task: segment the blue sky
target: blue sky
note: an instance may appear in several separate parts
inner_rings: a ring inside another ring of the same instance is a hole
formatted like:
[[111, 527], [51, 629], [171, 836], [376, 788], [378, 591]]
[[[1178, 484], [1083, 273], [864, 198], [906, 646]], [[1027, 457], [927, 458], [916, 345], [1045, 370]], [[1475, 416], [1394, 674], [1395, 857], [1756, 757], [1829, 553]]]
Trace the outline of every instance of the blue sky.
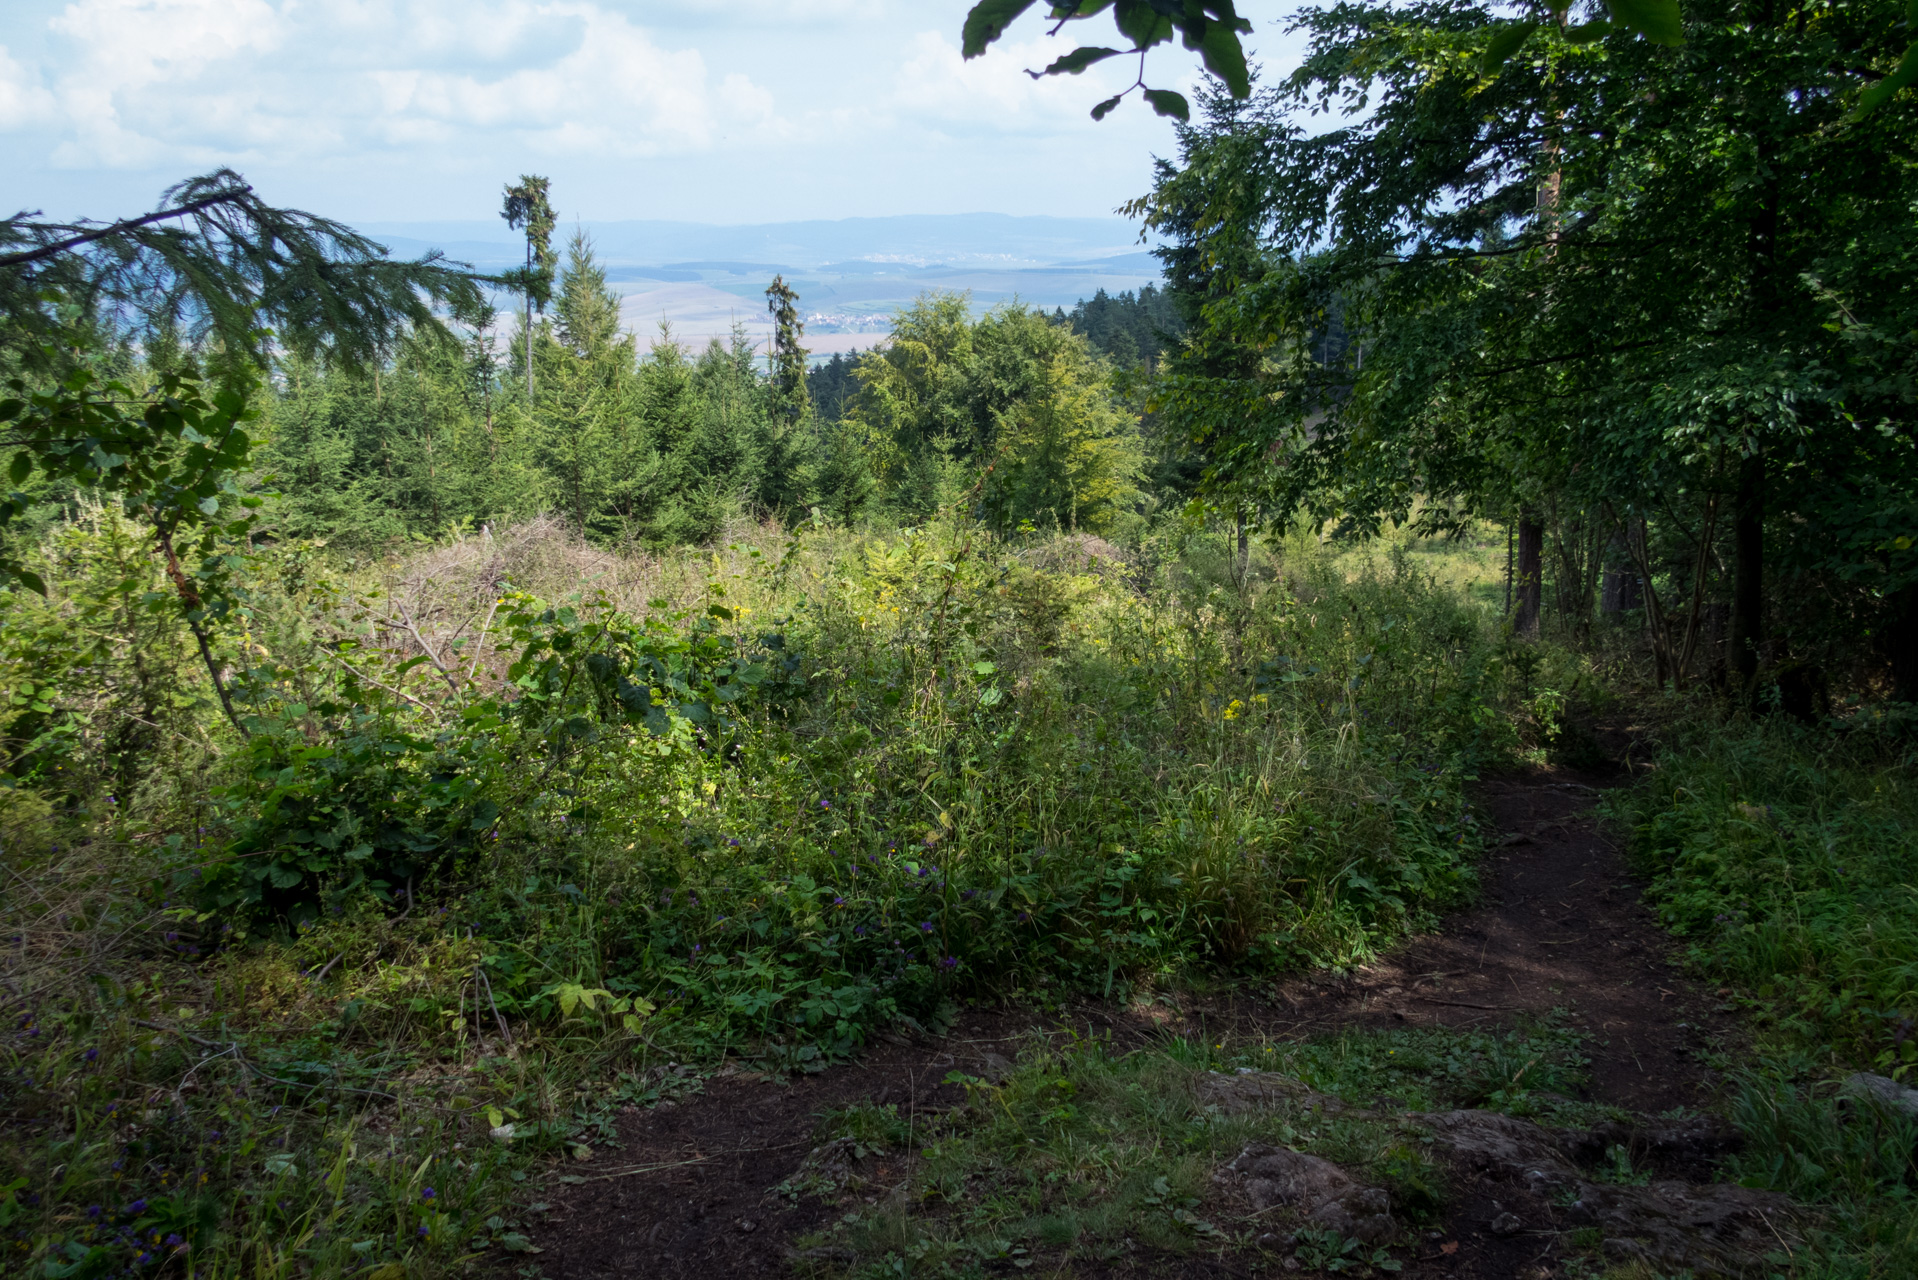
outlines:
[[[226, 163], [242, 171], [268, 199], [359, 222], [492, 218], [503, 181], [525, 171], [550, 174], [562, 217], [744, 223], [916, 213], [1106, 214], [1149, 184], [1151, 155], [1172, 150], [1171, 128], [1134, 99], [1098, 125], [1086, 112], [1129, 73], [1105, 68], [1035, 83], [1025, 75], [1077, 41], [1046, 38], [1040, 18], [1029, 14], [987, 58], [963, 64], [956, 47], [967, 0], [9, 0], [0, 48], [0, 204], [99, 217], [146, 209], [169, 182]], [[1250, 43], [1273, 68], [1290, 61], [1280, 19], [1295, 3], [1241, 2], [1258, 29]], [[1147, 75], [1154, 84], [1185, 88], [1195, 76], [1196, 57], [1174, 46], [1154, 51]], [[1086, 24], [1095, 43], [1114, 42], [1110, 26]]]

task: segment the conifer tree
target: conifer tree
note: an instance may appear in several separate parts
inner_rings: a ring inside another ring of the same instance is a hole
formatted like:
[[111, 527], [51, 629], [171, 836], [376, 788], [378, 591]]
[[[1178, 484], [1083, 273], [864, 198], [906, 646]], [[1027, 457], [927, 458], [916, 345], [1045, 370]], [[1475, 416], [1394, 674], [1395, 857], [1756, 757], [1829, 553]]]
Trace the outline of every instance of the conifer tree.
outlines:
[[543, 312], [550, 298], [558, 260], [550, 242], [556, 219], [548, 198], [549, 178], [523, 174], [519, 183], [506, 185], [501, 216], [515, 230], [525, 229], [527, 244], [526, 267], [505, 274], [502, 279], [520, 288], [525, 298], [525, 320], [522, 333], [526, 346], [527, 398], [531, 401], [534, 389], [532, 318], [535, 305]]
[[774, 415], [788, 424], [796, 426], [806, 414], [810, 406], [807, 384], [807, 353], [802, 345], [803, 325], [797, 314], [798, 295], [783, 280], [783, 276], [776, 276], [765, 292], [774, 328], [770, 351], [770, 382]]
[[807, 380], [807, 354], [802, 344], [803, 326], [797, 314], [798, 295], [778, 275], [765, 291], [774, 328], [769, 353], [766, 417], [760, 425], [755, 445], [757, 480], [754, 493], [762, 507], [775, 512], [789, 511], [803, 503], [803, 476], [808, 464], [805, 429], [812, 416]]

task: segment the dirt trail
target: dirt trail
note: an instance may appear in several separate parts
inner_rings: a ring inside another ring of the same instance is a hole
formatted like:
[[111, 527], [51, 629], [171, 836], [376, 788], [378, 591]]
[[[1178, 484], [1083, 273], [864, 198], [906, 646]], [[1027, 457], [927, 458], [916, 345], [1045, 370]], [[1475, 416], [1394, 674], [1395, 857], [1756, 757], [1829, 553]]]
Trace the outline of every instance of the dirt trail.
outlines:
[[1354, 1025], [1489, 1026], [1562, 1008], [1591, 1036], [1592, 1099], [1649, 1114], [1699, 1103], [1710, 1090], [1710, 1074], [1694, 1054], [1731, 1027], [1713, 994], [1685, 977], [1672, 965], [1673, 942], [1645, 907], [1617, 844], [1591, 811], [1611, 779], [1544, 769], [1481, 783], [1474, 795], [1482, 827], [1497, 834], [1481, 872], [1485, 890], [1477, 907], [1447, 919], [1441, 929], [1340, 980], [1310, 974], [1280, 987], [1281, 1015], [1258, 1020], [1297, 1033]]
[[[1066, 1018], [1012, 1010], [973, 1010], [937, 1041], [890, 1036], [858, 1063], [785, 1083], [748, 1074], [714, 1077], [700, 1096], [621, 1117], [623, 1152], [559, 1171], [543, 1194], [553, 1207], [532, 1234], [545, 1251], [536, 1261], [547, 1280], [634, 1276], [710, 1280], [789, 1273], [789, 1242], [841, 1212], [810, 1200], [773, 1214], [769, 1192], [799, 1168], [822, 1110], [864, 1099], [898, 1104], [903, 1115], [959, 1103], [961, 1089], [941, 1083], [951, 1069], [989, 1076], [1034, 1029], [1106, 1031], [1121, 1043], [1230, 1029], [1299, 1039], [1349, 1026], [1494, 1026], [1563, 1008], [1591, 1035], [1591, 1098], [1650, 1115], [1708, 1101], [1713, 1078], [1694, 1053], [1731, 1026], [1710, 992], [1685, 979], [1669, 961], [1672, 944], [1640, 901], [1619, 849], [1591, 812], [1609, 778], [1544, 769], [1484, 782], [1474, 792], [1481, 824], [1495, 835], [1480, 903], [1377, 963], [1344, 976], [1304, 975], [1263, 996], [1235, 995], [1149, 1011], [1085, 1006]], [[1452, 1255], [1421, 1257], [1409, 1274], [1496, 1277], [1542, 1276], [1535, 1246], [1490, 1237], [1491, 1190], [1479, 1189], [1458, 1206], [1449, 1225], [1463, 1246]], [[1190, 1274], [1241, 1274], [1207, 1264]]]

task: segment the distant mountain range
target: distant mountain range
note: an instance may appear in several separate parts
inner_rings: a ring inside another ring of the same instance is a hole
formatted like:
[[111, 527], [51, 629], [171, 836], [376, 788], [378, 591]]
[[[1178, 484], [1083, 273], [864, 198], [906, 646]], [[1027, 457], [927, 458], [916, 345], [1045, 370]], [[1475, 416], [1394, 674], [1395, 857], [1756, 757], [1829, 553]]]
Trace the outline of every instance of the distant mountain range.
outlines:
[[[600, 258], [610, 266], [695, 267], [764, 270], [927, 266], [1010, 268], [1104, 264], [1120, 256], [1142, 260], [1137, 224], [1119, 218], [1068, 218], [977, 213], [956, 215], [911, 215], [729, 226], [665, 221], [584, 222], [579, 224], [592, 238]], [[505, 267], [521, 261], [524, 241], [501, 220], [368, 223], [359, 228], [407, 257], [433, 247], [480, 267]], [[561, 224], [556, 238], [570, 236], [573, 224]]]
[[[928, 290], [968, 291], [979, 309], [1014, 300], [1031, 305], [1068, 308], [1102, 288], [1114, 293], [1160, 280], [1159, 262], [1139, 240], [1137, 225], [1121, 219], [967, 214], [906, 216], [728, 226], [656, 221], [582, 222], [613, 287], [623, 295], [627, 324], [649, 335], [664, 321], [679, 342], [699, 346], [739, 325], [755, 341], [767, 335], [763, 291], [776, 274], [797, 289], [814, 355], [870, 346], [886, 329], [889, 315]], [[484, 271], [523, 263], [524, 240], [501, 220], [485, 221], [364, 223], [360, 228], [400, 256], [414, 257], [434, 248]], [[563, 243], [574, 227], [563, 223], [555, 237]]]

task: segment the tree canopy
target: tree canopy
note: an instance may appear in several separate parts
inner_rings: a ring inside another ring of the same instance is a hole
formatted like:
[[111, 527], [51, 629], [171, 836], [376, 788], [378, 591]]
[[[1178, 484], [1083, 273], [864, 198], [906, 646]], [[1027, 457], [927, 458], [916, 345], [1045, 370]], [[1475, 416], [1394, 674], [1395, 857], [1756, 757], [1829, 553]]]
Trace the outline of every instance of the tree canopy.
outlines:
[[[1918, 457], [1910, 390], [1914, 369], [1913, 103], [1901, 96], [1861, 121], [1853, 113], [1861, 88], [1900, 55], [1892, 4], [1699, 2], [1688, 9], [1682, 46], [1590, 43], [1553, 26], [1488, 74], [1495, 11], [1481, 4], [1441, 0], [1397, 8], [1348, 3], [1298, 16], [1309, 50], [1295, 75], [1241, 103], [1219, 85], [1138, 211], [1174, 243], [1165, 256], [1203, 298], [1188, 344], [1171, 359], [1160, 408], [1207, 441], [1214, 487], [1256, 490], [1278, 513], [1302, 509], [1367, 525], [1422, 509], [1430, 522], [1573, 503], [1615, 529], [1675, 512], [1706, 567], [1715, 521], [1732, 528], [1735, 664], [1754, 671], [1759, 584], [1768, 571], [1817, 582], [1825, 607], [1869, 630], [1888, 607], [1902, 618], [1918, 575], [1910, 535]], [[1346, 124], [1308, 134], [1300, 113], [1349, 111]]]

